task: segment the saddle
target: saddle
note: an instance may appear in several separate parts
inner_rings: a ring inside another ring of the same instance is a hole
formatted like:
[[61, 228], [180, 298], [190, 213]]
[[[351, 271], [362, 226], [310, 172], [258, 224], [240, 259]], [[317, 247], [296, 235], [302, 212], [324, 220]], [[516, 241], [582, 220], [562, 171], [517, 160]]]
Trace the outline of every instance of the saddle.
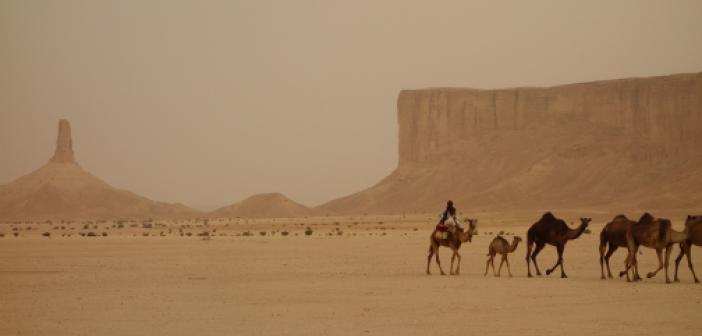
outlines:
[[442, 223], [440, 223], [436, 225], [436, 229], [435, 238], [439, 240], [446, 240], [450, 238], [449, 226]]

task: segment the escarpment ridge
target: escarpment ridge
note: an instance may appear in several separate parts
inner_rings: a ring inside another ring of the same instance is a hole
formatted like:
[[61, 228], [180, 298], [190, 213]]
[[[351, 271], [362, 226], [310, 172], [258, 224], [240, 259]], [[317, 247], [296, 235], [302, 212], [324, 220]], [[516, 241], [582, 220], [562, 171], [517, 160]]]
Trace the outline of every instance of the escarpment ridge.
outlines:
[[542, 88], [518, 88], [487, 90], [456, 88], [435, 88], [401, 91], [397, 101], [399, 133], [399, 160], [397, 169], [373, 187], [322, 205], [319, 210], [338, 213], [391, 213], [437, 211], [447, 199], [452, 199], [465, 209], [493, 209], [507, 207], [519, 209], [568, 208], [700, 208], [702, 204], [700, 193], [690, 192], [702, 188], [702, 173], [698, 168], [702, 162], [702, 72], [657, 77], [610, 80]]

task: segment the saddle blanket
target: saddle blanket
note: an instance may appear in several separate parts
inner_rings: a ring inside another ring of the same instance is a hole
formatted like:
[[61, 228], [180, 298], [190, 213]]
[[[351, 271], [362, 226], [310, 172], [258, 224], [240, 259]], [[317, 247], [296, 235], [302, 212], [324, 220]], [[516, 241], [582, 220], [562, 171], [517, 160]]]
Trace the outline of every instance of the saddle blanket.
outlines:
[[437, 231], [435, 234], [435, 238], [439, 240], [443, 240], [448, 239], [449, 235], [449, 232], [445, 231], [441, 232], [442, 231]]

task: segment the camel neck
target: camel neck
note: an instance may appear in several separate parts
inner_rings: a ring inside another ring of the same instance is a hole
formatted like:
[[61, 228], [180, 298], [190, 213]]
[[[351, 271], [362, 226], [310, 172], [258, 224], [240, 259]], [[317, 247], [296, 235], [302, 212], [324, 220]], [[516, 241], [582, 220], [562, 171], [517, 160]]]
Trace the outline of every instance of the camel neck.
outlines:
[[519, 240], [515, 239], [514, 239], [511, 245], [509, 250], [510, 253], [515, 251], [519, 243]]
[[586, 227], [584, 223], [581, 223], [580, 226], [575, 229], [568, 229], [567, 238], [570, 240], [579, 238], [579, 237], [584, 231]]

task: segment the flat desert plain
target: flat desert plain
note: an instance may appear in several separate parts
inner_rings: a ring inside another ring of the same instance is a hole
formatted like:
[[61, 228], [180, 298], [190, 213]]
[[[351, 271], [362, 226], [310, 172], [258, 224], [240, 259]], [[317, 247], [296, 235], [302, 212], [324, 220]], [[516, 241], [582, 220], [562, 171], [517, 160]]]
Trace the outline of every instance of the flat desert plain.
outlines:
[[[523, 237], [527, 227], [541, 215], [533, 213], [521, 215], [487, 214], [479, 215], [478, 235], [460, 250], [463, 256], [460, 276], [440, 276], [434, 263], [432, 276], [424, 275], [429, 235], [435, 220], [432, 216], [351, 217], [245, 221], [229, 220], [200, 223], [166, 222], [147, 228], [131, 224], [117, 230], [111, 222], [86, 227], [100, 233], [98, 237], [80, 237], [79, 232], [86, 231], [84, 224], [7, 224], [1, 227], [0, 250], [0, 335], [402, 335], [590, 335], [594, 334], [637, 335], [659, 334], [702, 335], [702, 285], [694, 283], [684, 260], [680, 268], [680, 283], [664, 284], [664, 273], [638, 283], [626, 283], [623, 279], [599, 280], [598, 233], [612, 214], [594, 215], [590, 233], [568, 244], [565, 253], [566, 280], [554, 275], [527, 279], [524, 243], [510, 257], [514, 277], [509, 278], [504, 268], [500, 278], [484, 275], [487, 247], [494, 235], [503, 230], [508, 241], [514, 233]], [[641, 274], [656, 268], [655, 252], [645, 248], [639, 258]], [[556, 262], [555, 248], [547, 247], [539, 257], [542, 270]], [[613, 273], [621, 270], [626, 251], [620, 250], [612, 257]], [[693, 248], [694, 265], [702, 273], [702, 248]], [[440, 254], [446, 271], [450, 262], [450, 252], [443, 247]], [[579, 214], [575, 212], [560, 217], [575, 223]], [[677, 230], [682, 230], [682, 217], [671, 217]], [[308, 236], [303, 233], [308, 226], [314, 232]], [[196, 236], [201, 231], [209, 231], [209, 236]], [[670, 263], [679, 251], [676, 246]]]

